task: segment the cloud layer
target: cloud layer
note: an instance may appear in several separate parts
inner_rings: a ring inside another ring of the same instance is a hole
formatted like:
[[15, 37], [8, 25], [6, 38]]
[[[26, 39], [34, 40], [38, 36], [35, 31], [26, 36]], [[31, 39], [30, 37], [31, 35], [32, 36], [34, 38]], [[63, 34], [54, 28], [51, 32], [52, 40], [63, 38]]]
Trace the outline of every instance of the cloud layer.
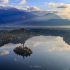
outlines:
[[50, 8], [57, 11], [58, 14], [66, 19], [70, 19], [70, 4], [62, 3], [48, 2], [50, 3], [46, 3], [46, 4], [48, 7], [49, 8]]
[[0, 0], [0, 5], [6, 5], [4, 6], [8, 5], [7, 6], [13, 5], [14, 8], [15, 5], [24, 6], [22, 5], [26, 4], [27, 1], [25, 0], [15, 0], [15, 2], [13, 1], [14, 2], [9, 2], [12, 0]]
[[48, 7], [51, 8], [66, 8], [66, 4], [62, 3], [60, 3], [51, 2], [47, 3]]

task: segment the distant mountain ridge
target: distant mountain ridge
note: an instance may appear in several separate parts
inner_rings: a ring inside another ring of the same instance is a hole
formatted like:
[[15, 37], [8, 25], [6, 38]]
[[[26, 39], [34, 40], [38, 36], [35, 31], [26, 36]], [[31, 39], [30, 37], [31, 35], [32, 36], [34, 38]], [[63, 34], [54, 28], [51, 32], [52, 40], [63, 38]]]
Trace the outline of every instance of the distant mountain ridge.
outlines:
[[23, 21], [34, 17], [36, 16], [32, 14], [32, 13], [24, 11], [26, 10], [22, 11], [24, 10], [19, 10], [15, 8], [0, 8], [0, 24], [4, 24], [12, 22], [13, 23], [14, 22], [23, 20]]
[[59, 16], [57, 14], [45, 12], [46, 11], [39, 11], [29, 12], [24, 10], [20, 10], [15, 8], [6, 8], [8, 7], [4, 8], [6, 7], [2, 8], [1, 6], [0, 11], [0, 26], [13, 26], [11, 27], [16, 26], [20, 26], [18, 27], [23, 26], [59, 26], [70, 25], [70, 20], [64, 19], [63, 19]]

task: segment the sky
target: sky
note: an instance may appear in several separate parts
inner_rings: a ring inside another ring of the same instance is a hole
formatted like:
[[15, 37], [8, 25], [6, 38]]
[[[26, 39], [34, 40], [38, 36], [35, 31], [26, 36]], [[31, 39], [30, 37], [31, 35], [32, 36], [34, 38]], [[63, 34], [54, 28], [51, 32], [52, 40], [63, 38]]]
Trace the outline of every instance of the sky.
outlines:
[[70, 0], [0, 0], [0, 4], [3, 5], [7, 6], [7, 5], [19, 8], [22, 8], [23, 10], [23, 7], [28, 7], [26, 8], [30, 7], [34, 7], [38, 9], [39, 8], [45, 10], [49, 9], [51, 5], [53, 8], [53, 5], [58, 6], [55, 4], [60, 4], [58, 5], [63, 4], [70, 4]]
[[18, 9], [20, 9], [30, 11], [55, 11], [59, 13], [57, 14], [65, 18], [70, 19], [70, 0], [0, 0], [0, 6], [4, 6], [8, 7], [6, 6], [14, 7]]

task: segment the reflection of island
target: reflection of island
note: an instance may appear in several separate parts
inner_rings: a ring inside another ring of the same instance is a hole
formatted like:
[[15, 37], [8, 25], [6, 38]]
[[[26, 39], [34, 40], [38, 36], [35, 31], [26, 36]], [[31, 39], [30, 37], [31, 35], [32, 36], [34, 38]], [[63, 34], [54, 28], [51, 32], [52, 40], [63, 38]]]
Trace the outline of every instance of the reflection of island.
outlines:
[[32, 54], [32, 50], [31, 49], [27, 47], [19, 46], [18, 48], [17, 46], [14, 50], [14, 52], [18, 55], [25, 57], [30, 56]]

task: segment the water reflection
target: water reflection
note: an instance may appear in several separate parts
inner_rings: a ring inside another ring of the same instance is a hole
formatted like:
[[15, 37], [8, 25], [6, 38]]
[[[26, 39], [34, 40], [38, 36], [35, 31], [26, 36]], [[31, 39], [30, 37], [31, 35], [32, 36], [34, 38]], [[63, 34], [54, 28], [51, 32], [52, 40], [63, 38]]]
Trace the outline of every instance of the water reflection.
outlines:
[[19, 46], [23, 45], [21, 43], [17, 44], [9, 43], [7, 44], [6, 44], [0, 47], [0, 56], [9, 55], [12, 50], [18, 46]]
[[0, 50], [0, 56], [10, 55], [8, 54], [11, 53], [7, 50]]
[[63, 39], [63, 37], [57, 36], [44, 36], [40, 35], [42, 36], [35, 36], [31, 38], [29, 38], [29, 39], [25, 41], [24, 46], [30, 47], [31, 48], [41, 46], [46, 46], [49, 52], [50, 51], [70, 51], [70, 45], [67, 44]]
[[[31, 49], [29, 50], [33, 52], [34, 53], [27, 52], [29, 51], [24, 51], [23, 47], [20, 48], [18, 47], [17, 50], [15, 50], [17, 46], [22, 46], [24, 44], [18, 43], [20, 44], [7, 44], [1, 47], [0, 48], [1, 55], [4, 53], [6, 54], [3, 56], [0, 56], [0, 70], [6, 70], [4, 69], [11, 70], [69, 70], [70, 68], [70, 45], [69, 45], [64, 41], [63, 37], [57, 36], [46, 36], [42, 35], [40, 36], [35, 36], [30, 38], [25, 41], [24, 46], [25, 47], [28, 49]], [[4, 56], [6, 55], [7, 55], [9, 56]], [[25, 58], [26, 56], [28, 58]], [[24, 57], [25, 59], [23, 60]], [[8, 52], [9, 50], [9, 54]], [[28, 57], [29, 56], [31, 57]]]

